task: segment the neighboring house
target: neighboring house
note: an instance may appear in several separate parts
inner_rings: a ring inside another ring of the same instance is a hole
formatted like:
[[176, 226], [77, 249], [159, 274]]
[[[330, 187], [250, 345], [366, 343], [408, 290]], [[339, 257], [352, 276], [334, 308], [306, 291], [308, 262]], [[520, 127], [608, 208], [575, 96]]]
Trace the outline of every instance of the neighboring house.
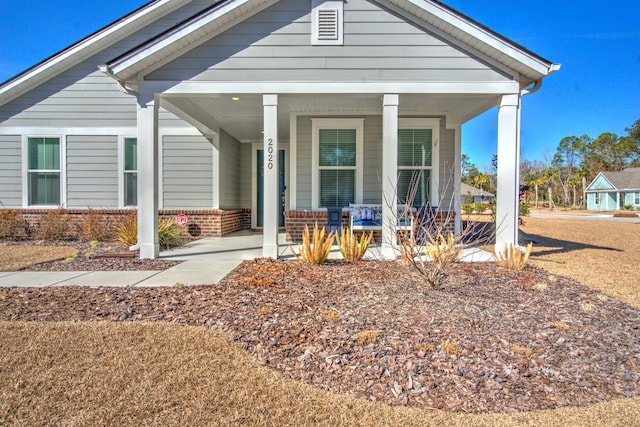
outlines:
[[624, 209], [627, 206], [631, 206], [635, 209], [640, 209], [640, 168], [627, 168], [622, 171], [612, 172], [600, 172], [588, 186], [586, 190], [588, 210], [600, 210], [604, 211]]
[[463, 182], [462, 182], [460, 187], [461, 203], [469, 203], [486, 202], [493, 203], [495, 200], [495, 195], [491, 193], [472, 186]]
[[[155, 0], [0, 85], [0, 201], [4, 205], [34, 216], [59, 205], [72, 209], [100, 208], [115, 215], [137, 207], [141, 258], [157, 257], [157, 216], [184, 212], [207, 233], [218, 235], [244, 228], [263, 228], [263, 255], [277, 258], [278, 226], [326, 220], [325, 206], [359, 203], [382, 204], [383, 223], [390, 226], [395, 208], [384, 201], [397, 190], [402, 201], [412, 177], [421, 174], [416, 204], [452, 205], [459, 214], [459, 203], [449, 203], [460, 179], [461, 125], [497, 105], [498, 188], [497, 213], [502, 225], [497, 232], [497, 245], [517, 243], [517, 212], [521, 98], [540, 87], [542, 79], [560, 68], [436, 0]], [[382, 228], [382, 249], [385, 256], [394, 256], [391, 226]]]

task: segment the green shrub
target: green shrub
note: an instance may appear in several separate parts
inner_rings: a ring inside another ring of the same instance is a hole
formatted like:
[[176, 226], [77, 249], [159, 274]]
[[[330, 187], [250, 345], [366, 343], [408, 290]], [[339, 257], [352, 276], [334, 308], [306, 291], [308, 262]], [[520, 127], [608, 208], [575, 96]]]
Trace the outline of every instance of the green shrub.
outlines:
[[483, 214], [486, 209], [486, 205], [484, 203], [480, 202], [477, 202], [473, 204], [473, 210], [477, 213], [481, 214], [482, 212]]
[[[182, 229], [176, 225], [173, 218], [171, 218], [158, 220], [158, 240], [159, 246], [168, 249], [171, 247], [176, 246], [182, 243], [182, 239], [181, 235]], [[136, 213], [132, 213], [127, 216], [125, 220], [116, 227], [117, 236], [117, 240], [126, 247], [134, 246], [137, 242], [138, 227], [137, 226], [137, 217]]]
[[39, 240], [71, 240], [76, 237], [73, 232], [69, 216], [65, 208], [58, 208], [49, 211], [43, 216], [34, 233], [34, 237]]
[[527, 202], [520, 202], [519, 205], [519, 212], [520, 216], [528, 216], [530, 212], [529, 206]]
[[471, 214], [473, 211], [473, 205], [466, 203], [464, 204], [462, 204], [461, 207], [462, 211], [466, 214]]
[[17, 240], [29, 237], [29, 227], [28, 223], [17, 210], [9, 209], [2, 209], [0, 212], [0, 238], [7, 238], [13, 240]]
[[182, 232], [182, 228], [176, 225], [174, 218], [167, 218], [158, 221], [158, 242], [161, 247], [165, 247], [167, 250], [171, 247], [180, 245], [182, 242], [181, 234]]

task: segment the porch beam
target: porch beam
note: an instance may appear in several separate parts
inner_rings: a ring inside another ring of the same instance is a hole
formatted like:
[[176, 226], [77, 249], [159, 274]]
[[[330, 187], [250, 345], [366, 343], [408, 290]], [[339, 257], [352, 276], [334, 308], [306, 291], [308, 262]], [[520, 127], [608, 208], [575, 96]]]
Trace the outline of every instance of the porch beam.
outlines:
[[139, 91], [158, 93], [162, 93], [164, 97], [184, 95], [203, 96], [209, 96], [219, 94], [248, 94], [263, 93], [296, 94], [304, 93], [309, 94], [351, 94], [355, 93], [374, 94], [384, 93], [409, 94], [487, 94], [491, 95], [518, 94], [520, 89], [518, 82], [511, 81], [499, 82], [337, 82], [289, 82], [285, 81], [249, 82], [184, 81], [141, 81], [137, 83]]
[[503, 95], [500, 101], [498, 115], [498, 137], [497, 150], [498, 154], [497, 175], [496, 220], [496, 250], [501, 251], [510, 244], [518, 246], [519, 162], [520, 140], [519, 118], [520, 114], [520, 95]]
[[389, 259], [395, 259], [396, 255], [395, 251], [397, 204], [397, 172], [398, 124], [399, 94], [385, 94], [383, 98], [383, 123], [382, 176], [382, 243], [381, 252], [384, 258]]
[[279, 198], [278, 131], [278, 95], [274, 94], [263, 94], [264, 126], [264, 139], [263, 143], [264, 155], [264, 189], [263, 193], [264, 197], [263, 222], [263, 257], [278, 259], [278, 230], [279, 222], [278, 220], [280, 196]]
[[141, 259], [155, 259], [159, 255], [158, 232], [158, 109], [158, 99], [148, 94], [139, 94], [137, 100], [137, 123], [138, 127], [137, 140], [137, 165], [138, 169], [137, 176], [138, 183], [137, 196], [138, 245]]

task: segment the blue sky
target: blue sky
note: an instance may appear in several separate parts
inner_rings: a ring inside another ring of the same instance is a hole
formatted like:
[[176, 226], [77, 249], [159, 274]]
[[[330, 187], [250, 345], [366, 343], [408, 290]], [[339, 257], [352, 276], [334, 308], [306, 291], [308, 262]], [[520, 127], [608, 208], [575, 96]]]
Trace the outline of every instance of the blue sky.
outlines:
[[[554, 151], [559, 141], [566, 136], [586, 134], [595, 137], [604, 132], [625, 134], [624, 129], [640, 118], [640, 27], [636, 24], [640, 13], [640, 2], [633, 0], [611, 0], [607, 2], [588, 0], [541, 0], [529, 4], [503, 0], [444, 0], [445, 3], [553, 62], [562, 64], [562, 70], [544, 80], [542, 90], [524, 98], [522, 118], [522, 159], [541, 159]], [[86, 0], [0, 0], [0, 81], [4, 81], [147, 2], [143, 0], [114, 0], [108, 1]], [[463, 126], [463, 150], [481, 170], [489, 165], [492, 154], [496, 152], [497, 126], [497, 110], [493, 109]]]

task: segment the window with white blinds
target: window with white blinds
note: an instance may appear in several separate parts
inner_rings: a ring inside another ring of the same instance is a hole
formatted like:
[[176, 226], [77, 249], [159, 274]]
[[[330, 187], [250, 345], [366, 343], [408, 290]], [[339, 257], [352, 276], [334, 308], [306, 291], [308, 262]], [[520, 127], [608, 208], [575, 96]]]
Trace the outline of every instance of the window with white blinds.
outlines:
[[402, 128], [398, 130], [398, 186], [397, 191], [399, 203], [420, 207], [430, 202], [430, 183], [433, 166], [433, 129], [406, 129]]
[[355, 201], [355, 176], [357, 165], [357, 135], [355, 129], [319, 129], [319, 165], [319, 184], [320, 206], [347, 206]]

